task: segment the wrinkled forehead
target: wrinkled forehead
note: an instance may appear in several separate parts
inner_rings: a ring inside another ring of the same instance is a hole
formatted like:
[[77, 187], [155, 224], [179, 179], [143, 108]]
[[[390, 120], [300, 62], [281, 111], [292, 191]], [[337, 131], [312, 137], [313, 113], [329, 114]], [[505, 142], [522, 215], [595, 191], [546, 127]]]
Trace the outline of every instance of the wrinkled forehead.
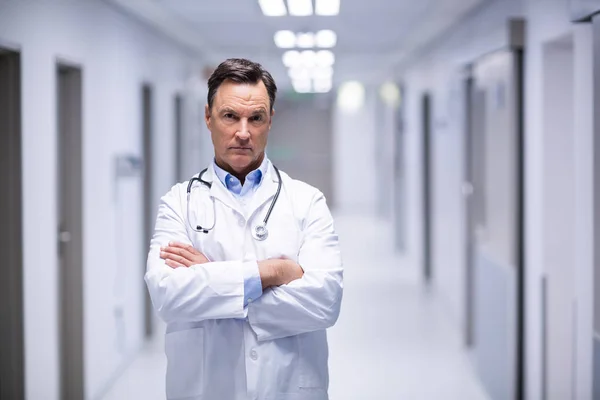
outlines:
[[213, 107], [219, 111], [225, 108], [230, 108], [236, 111], [255, 112], [261, 110], [268, 111], [270, 107], [270, 101], [266, 87], [262, 81], [255, 83], [237, 83], [226, 79], [219, 87], [216, 92]]

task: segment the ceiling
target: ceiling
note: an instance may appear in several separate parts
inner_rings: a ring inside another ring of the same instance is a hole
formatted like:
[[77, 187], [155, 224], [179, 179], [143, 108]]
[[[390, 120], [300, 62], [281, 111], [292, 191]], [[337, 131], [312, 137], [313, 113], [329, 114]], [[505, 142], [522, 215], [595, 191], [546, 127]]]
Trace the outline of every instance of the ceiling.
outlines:
[[332, 49], [336, 57], [334, 69], [334, 85], [349, 79], [358, 79], [368, 83], [380, 81], [393, 76], [393, 69], [412, 55], [414, 51], [438, 37], [484, 0], [341, 0], [340, 14], [336, 16], [287, 17], [266, 17], [262, 13], [257, 0], [107, 0], [162, 31], [167, 35], [200, 53], [210, 67], [229, 57], [245, 57], [260, 62], [273, 74], [279, 86], [286, 87], [290, 82], [281, 58], [284, 51], [275, 46], [273, 36], [276, 31], [285, 29], [297, 32], [315, 32], [321, 29], [330, 29], [336, 31], [338, 39], [336, 47]]

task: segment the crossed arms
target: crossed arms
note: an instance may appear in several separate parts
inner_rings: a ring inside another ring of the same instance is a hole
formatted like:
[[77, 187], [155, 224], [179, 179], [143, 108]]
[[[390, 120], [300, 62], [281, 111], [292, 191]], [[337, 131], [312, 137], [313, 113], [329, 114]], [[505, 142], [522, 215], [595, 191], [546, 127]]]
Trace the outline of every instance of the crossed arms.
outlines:
[[339, 314], [343, 288], [343, 273], [338, 240], [333, 228], [333, 221], [322, 194], [318, 191], [313, 196], [304, 223], [304, 238], [300, 247], [298, 263], [288, 260], [268, 260], [258, 261], [258, 269], [264, 291], [261, 296], [246, 306], [244, 299], [244, 271], [248, 270], [248, 262], [256, 265], [257, 261], [244, 261], [240, 260], [209, 262], [203, 254], [194, 249], [187, 234], [182, 216], [182, 197], [179, 187], [175, 186], [161, 201], [154, 236], [152, 240], [145, 279], [155, 308], [161, 317], [167, 322], [189, 322], [209, 319], [246, 318], [259, 340], [270, 340], [328, 328], [336, 322]]

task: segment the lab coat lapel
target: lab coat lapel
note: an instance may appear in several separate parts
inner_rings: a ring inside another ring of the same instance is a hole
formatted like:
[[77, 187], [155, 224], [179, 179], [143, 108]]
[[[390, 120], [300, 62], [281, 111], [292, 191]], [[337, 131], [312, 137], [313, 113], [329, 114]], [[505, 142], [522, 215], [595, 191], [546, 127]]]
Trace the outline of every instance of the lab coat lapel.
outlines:
[[209, 165], [209, 166], [204, 178], [207, 182], [211, 182], [212, 184], [210, 191], [210, 196], [221, 202], [230, 208], [234, 210], [243, 215], [239, 205], [232, 193], [229, 192], [219, 179], [215, 173], [213, 164]]
[[[252, 197], [251, 206], [249, 209], [249, 214], [248, 218], [251, 219], [257, 211], [261, 209], [262, 206], [273, 198], [277, 190], [278, 184], [278, 179], [272, 164], [269, 161], [267, 172], [263, 178], [261, 183]], [[264, 219], [264, 215], [260, 214], [260, 220]], [[266, 214], [266, 208], [264, 212]]]

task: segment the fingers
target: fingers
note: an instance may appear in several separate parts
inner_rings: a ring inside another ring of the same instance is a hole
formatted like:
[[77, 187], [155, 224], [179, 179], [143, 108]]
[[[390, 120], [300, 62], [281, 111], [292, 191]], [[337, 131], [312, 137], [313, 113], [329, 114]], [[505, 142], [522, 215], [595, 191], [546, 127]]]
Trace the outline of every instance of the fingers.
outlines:
[[167, 261], [171, 261], [176, 263], [179, 265], [188, 267], [192, 265], [193, 265], [192, 261], [183, 256], [180, 255], [172, 252], [171, 251], [168, 246], [162, 250], [160, 254], [160, 258], [165, 260]]
[[165, 262], [166, 265], [174, 269], [176, 268], [183, 267], [184, 267], [183, 265], [176, 263], [176, 262], [169, 259], [166, 259]]
[[182, 249], [194, 255], [196, 255], [200, 254], [193, 246], [186, 244], [185, 244], [178, 242], [169, 242], [169, 247], [172, 247]]

